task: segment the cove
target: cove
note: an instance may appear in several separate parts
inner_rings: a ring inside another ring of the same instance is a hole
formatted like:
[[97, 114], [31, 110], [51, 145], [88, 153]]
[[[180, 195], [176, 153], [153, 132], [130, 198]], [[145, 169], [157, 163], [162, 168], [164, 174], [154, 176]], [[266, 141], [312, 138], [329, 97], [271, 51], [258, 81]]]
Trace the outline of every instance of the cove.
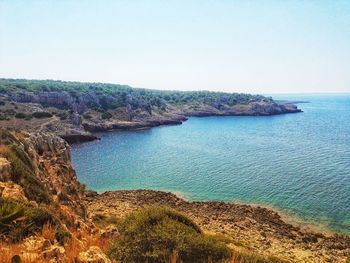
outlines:
[[100, 192], [123, 189], [151, 189], [175, 192], [190, 200], [219, 200], [261, 204], [275, 207], [289, 214], [293, 214], [306, 220], [322, 224], [333, 230], [350, 233], [350, 95], [293, 95], [276, 97], [280, 99], [309, 101], [299, 105], [303, 113], [261, 117], [219, 117], [191, 118], [182, 125], [172, 126], [163, 126], [146, 130], [109, 132], [97, 134], [102, 140], [72, 146], [72, 158], [79, 180], [89, 188]]

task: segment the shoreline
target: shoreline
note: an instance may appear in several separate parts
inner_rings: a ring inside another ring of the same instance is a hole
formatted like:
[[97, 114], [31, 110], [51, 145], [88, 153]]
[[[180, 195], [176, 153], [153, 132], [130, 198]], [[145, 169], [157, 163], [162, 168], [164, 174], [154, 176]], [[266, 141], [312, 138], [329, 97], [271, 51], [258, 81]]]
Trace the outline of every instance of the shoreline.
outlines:
[[163, 189], [120, 189], [116, 190], [99, 191], [91, 190], [86, 190], [93, 195], [103, 195], [109, 193], [130, 191], [131, 192], [146, 191], [155, 192], [159, 192], [167, 194], [172, 194], [178, 198], [186, 202], [191, 203], [203, 203], [203, 204], [216, 202], [219, 203], [223, 203], [235, 205], [250, 206], [253, 208], [263, 208], [274, 212], [278, 214], [285, 223], [290, 224], [305, 231], [310, 232], [314, 232], [321, 233], [328, 236], [336, 234], [341, 235], [350, 236], [350, 232], [338, 231], [332, 229], [325, 224], [319, 221], [305, 218], [285, 209], [276, 207], [272, 205], [260, 203], [239, 201], [240, 200], [222, 200], [218, 199], [210, 200], [194, 200], [186, 197], [184, 193], [180, 191], [174, 191]]
[[264, 255], [274, 255], [292, 262], [340, 262], [335, 260], [350, 252], [350, 236], [333, 232], [326, 233], [293, 224], [285, 219], [284, 215], [279, 211], [259, 205], [241, 204], [234, 202], [208, 201], [186, 201], [173, 193], [153, 190], [120, 190], [104, 192], [100, 194], [91, 191], [86, 193], [85, 202], [90, 219], [98, 215], [113, 217], [121, 220], [129, 213], [144, 207], [153, 206], [168, 207], [185, 214], [192, 219], [208, 234], [218, 234], [234, 240], [234, 248], [252, 251]]
[[300, 108], [296, 111], [270, 114], [262, 115], [238, 114], [216, 114], [212, 113], [204, 114], [196, 114], [184, 115], [180, 118], [172, 119], [168, 119], [163, 121], [153, 122], [144, 122], [146, 123], [138, 122], [132, 122], [125, 124], [121, 124], [115, 125], [111, 128], [98, 126], [98, 128], [93, 128], [89, 126], [88, 130], [83, 124], [85, 129], [85, 133], [78, 134], [74, 134], [58, 135], [65, 140], [71, 145], [100, 140], [101, 138], [95, 135], [100, 133], [104, 133], [126, 131], [141, 131], [163, 126], [168, 126], [181, 125], [189, 119], [193, 117], [197, 118], [218, 117], [262, 117], [275, 116], [287, 114], [304, 113]]

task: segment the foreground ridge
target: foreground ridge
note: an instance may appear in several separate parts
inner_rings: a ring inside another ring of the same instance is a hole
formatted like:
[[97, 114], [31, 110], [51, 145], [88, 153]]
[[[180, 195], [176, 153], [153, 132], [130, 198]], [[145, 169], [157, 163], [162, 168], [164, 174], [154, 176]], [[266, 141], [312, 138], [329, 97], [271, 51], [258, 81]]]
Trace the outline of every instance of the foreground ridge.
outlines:
[[192, 218], [205, 232], [219, 234], [233, 239], [231, 246], [234, 250], [241, 251], [248, 251], [267, 256], [272, 255], [290, 262], [346, 262], [346, 257], [350, 252], [350, 237], [344, 235], [334, 234], [325, 234], [303, 229], [285, 222], [277, 212], [263, 207], [240, 204], [213, 201], [203, 202], [192, 202], [179, 198], [175, 194], [158, 191], [148, 190], [126, 190], [122, 191], [115, 191], [99, 194], [91, 192], [86, 199], [86, 203], [90, 217], [98, 215], [104, 215], [113, 216], [120, 218], [133, 211], [148, 206], [156, 206], [169, 207], [185, 214]]

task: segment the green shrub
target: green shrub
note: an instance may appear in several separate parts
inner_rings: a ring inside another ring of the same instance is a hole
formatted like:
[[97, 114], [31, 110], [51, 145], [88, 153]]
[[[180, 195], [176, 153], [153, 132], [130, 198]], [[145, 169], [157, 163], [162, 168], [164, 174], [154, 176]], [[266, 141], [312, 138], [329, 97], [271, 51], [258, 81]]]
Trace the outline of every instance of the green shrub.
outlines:
[[71, 237], [71, 234], [68, 232], [62, 229], [60, 229], [56, 232], [55, 237], [56, 241], [57, 240], [59, 244], [63, 246]]
[[21, 263], [21, 257], [18, 255], [14, 255], [11, 259], [11, 263]]
[[0, 113], [0, 120], [8, 120], [11, 119], [7, 116], [5, 115], [1, 115]]
[[24, 212], [23, 205], [19, 204], [20, 203], [6, 201], [5, 199], [1, 198], [0, 199], [0, 232], [6, 231], [9, 227], [11, 223], [15, 221], [17, 219], [23, 216]]
[[49, 118], [53, 116], [51, 113], [43, 111], [37, 111], [39, 112], [34, 112], [32, 115], [33, 117], [38, 118]]
[[64, 112], [60, 113], [56, 115], [61, 119], [59, 120], [66, 120], [68, 116], [68, 113]]
[[40, 203], [50, 203], [51, 200], [46, 190], [44, 185], [38, 180], [33, 171], [30, 160], [26, 153], [19, 147], [15, 145], [13, 145], [9, 148], [10, 152], [6, 153], [6, 157], [12, 164], [12, 171], [11, 169], [12, 180], [22, 186], [24, 190], [25, 194], [30, 200], [34, 200]]
[[90, 120], [88, 119], [92, 119], [92, 116], [89, 114], [87, 113], [83, 115], [84, 118]]
[[175, 254], [179, 262], [189, 262], [193, 263], [206, 262], [223, 262], [231, 256], [231, 252], [227, 247], [225, 241], [216, 237], [203, 234], [199, 227], [192, 221], [185, 216], [169, 209], [152, 207], [140, 210], [129, 215], [119, 226], [122, 238], [114, 242], [111, 247], [109, 253], [110, 257], [121, 262], [146, 262], [153, 263], [168, 262], [170, 257]]
[[13, 242], [17, 242], [30, 235], [41, 232], [42, 228], [45, 224], [49, 224], [54, 227], [58, 229], [62, 229], [60, 222], [54, 215], [45, 208], [40, 208], [32, 207], [19, 201], [0, 197], [0, 240], [7, 240]]
[[104, 227], [112, 224], [116, 225], [120, 223], [120, 220], [114, 216], [108, 216], [101, 214], [95, 214], [92, 219], [95, 224], [100, 227]]
[[22, 119], [24, 119], [28, 116], [26, 114], [22, 113], [16, 113], [15, 116], [15, 118]]
[[104, 119], [108, 119], [112, 118], [112, 114], [108, 112], [104, 112], [101, 114], [101, 118]]

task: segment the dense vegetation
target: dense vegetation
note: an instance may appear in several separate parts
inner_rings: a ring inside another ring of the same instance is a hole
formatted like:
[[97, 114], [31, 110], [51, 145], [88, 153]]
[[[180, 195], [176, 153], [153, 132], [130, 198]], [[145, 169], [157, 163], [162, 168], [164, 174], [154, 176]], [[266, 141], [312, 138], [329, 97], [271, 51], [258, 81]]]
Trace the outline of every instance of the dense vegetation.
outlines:
[[16, 92], [25, 91], [37, 94], [41, 92], [54, 92], [63, 91], [69, 93], [69, 95], [78, 100], [82, 95], [87, 96], [98, 96], [98, 103], [94, 103], [93, 101], [89, 101], [90, 107], [102, 108], [103, 110], [112, 109], [129, 105], [133, 108], [142, 108], [150, 112], [153, 106], [164, 110], [167, 104], [177, 105], [186, 104], [206, 104], [220, 107], [223, 104], [231, 106], [238, 104], [246, 104], [253, 100], [272, 100], [262, 96], [237, 93], [211, 92], [207, 91], [165, 91], [135, 88], [125, 85], [98, 83], [73, 82], [46, 80], [5, 79], [0, 79], [0, 93]]
[[185, 216], [169, 209], [152, 207], [144, 209], [130, 214], [119, 226], [122, 238], [115, 241], [110, 250], [110, 257], [123, 262], [145, 262], [154, 263], [169, 262], [170, 258], [174, 262], [190, 262], [194, 263], [198, 262], [223, 262], [231, 256], [231, 251], [227, 248], [225, 239], [214, 236], [210, 236], [203, 234], [199, 227], [193, 222]]

